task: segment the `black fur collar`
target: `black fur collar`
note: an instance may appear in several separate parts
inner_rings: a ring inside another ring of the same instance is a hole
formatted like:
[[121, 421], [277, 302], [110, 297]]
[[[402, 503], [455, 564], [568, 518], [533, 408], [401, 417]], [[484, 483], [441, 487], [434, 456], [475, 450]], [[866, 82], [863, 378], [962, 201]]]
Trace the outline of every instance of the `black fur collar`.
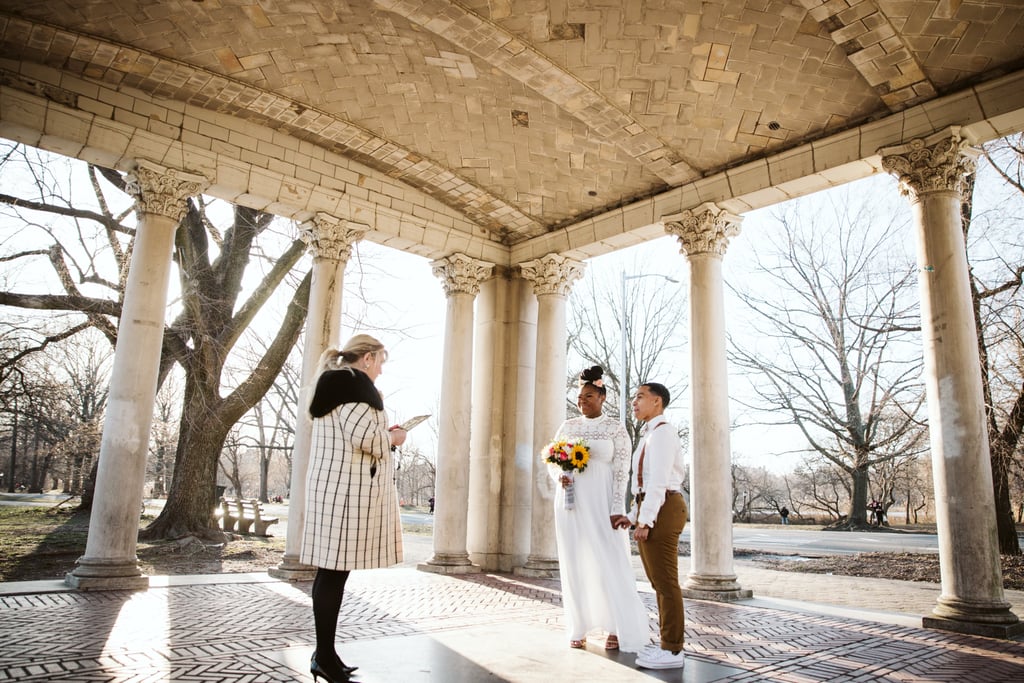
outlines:
[[382, 397], [368, 375], [352, 368], [347, 367], [339, 370], [326, 371], [320, 375], [309, 410], [312, 417], [317, 418], [325, 416], [340, 405], [348, 403], [366, 403], [378, 410], [383, 410]]

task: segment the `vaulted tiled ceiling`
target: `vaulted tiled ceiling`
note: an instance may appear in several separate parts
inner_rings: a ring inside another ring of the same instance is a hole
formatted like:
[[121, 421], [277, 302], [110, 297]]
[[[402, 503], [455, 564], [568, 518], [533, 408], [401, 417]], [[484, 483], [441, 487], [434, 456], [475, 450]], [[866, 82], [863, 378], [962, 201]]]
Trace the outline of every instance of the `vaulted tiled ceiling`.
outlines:
[[1019, 0], [530, 0], [258, 0], [77, 0], [37, 0], [0, 5], [3, 58], [44, 63], [87, 78], [138, 89], [258, 122], [351, 157], [426, 192], [458, 210], [508, 245], [664, 190], [1019, 69], [1024, 61], [1024, 3]]

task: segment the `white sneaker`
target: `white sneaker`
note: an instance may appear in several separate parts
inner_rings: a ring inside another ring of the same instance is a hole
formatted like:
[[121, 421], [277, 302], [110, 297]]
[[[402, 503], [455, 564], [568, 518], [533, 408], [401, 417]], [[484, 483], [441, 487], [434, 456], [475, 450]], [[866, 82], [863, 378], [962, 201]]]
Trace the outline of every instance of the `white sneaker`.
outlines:
[[668, 650], [664, 650], [659, 647], [654, 652], [643, 651], [637, 657], [636, 662], [639, 667], [651, 669], [661, 669], [682, 668], [685, 664], [684, 652], [681, 649], [677, 655]]

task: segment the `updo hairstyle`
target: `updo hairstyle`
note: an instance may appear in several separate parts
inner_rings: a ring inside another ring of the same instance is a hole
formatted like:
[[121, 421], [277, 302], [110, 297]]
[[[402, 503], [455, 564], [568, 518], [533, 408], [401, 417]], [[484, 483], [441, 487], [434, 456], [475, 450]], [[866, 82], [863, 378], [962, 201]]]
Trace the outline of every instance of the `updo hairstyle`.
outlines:
[[579, 376], [579, 387], [581, 390], [584, 386], [589, 385], [593, 387], [598, 391], [600, 395], [605, 396], [607, 392], [603, 380], [603, 369], [599, 366], [595, 365], [581, 372]]

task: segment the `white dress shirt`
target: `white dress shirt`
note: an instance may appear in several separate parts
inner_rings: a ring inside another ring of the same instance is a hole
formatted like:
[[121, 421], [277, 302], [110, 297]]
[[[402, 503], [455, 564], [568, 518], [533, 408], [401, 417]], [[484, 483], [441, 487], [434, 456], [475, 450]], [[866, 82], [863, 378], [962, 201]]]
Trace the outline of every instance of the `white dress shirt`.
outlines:
[[[632, 464], [632, 488], [634, 495], [643, 491], [644, 499], [637, 519], [637, 506], [635, 502], [629, 514], [630, 521], [637, 525], [653, 526], [668, 491], [680, 492], [685, 475], [685, 461], [680, 439], [674, 426], [662, 415], [658, 415], [648, 422], [644, 431], [644, 435], [633, 455]], [[643, 468], [643, 486], [639, 487], [638, 472], [640, 455], [645, 449]]]

